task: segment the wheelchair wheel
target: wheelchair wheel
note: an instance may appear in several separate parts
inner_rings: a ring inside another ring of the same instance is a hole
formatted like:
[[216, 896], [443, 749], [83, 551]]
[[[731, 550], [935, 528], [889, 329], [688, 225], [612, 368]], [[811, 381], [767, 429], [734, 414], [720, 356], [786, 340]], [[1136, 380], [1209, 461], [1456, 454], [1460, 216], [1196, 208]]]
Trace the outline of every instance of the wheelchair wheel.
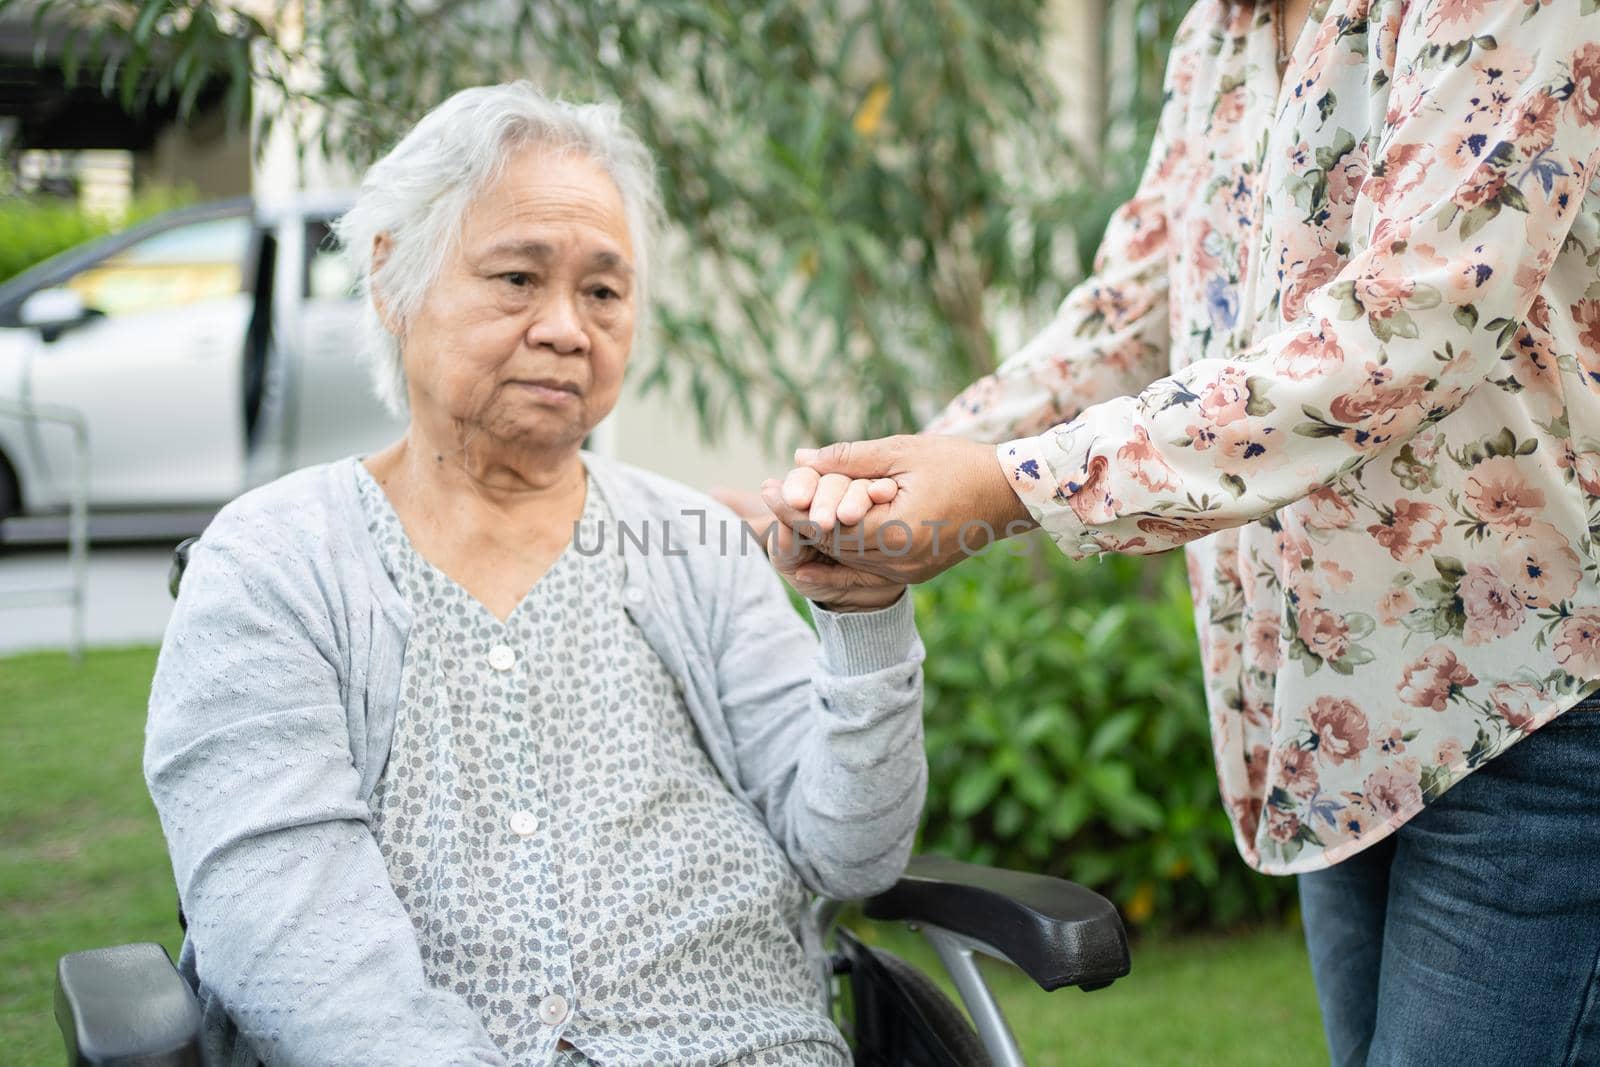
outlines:
[[968, 1022], [964, 1013], [929, 977], [898, 956], [881, 950], [873, 950], [879, 961], [894, 977], [908, 997], [912, 1000], [939, 1041], [960, 1063], [974, 1067], [990, 1067], [991, 1061], [977, 1034]]
[[960, 1008], [927, 976], [893, 953], [864, 945], [845, 930], [837, 935], [841, 952], [837, 972], [848, 975], [850, 1018], [840, 1024], [852, 1041], [857, 1067], [992, 1067], [992, 1061]]

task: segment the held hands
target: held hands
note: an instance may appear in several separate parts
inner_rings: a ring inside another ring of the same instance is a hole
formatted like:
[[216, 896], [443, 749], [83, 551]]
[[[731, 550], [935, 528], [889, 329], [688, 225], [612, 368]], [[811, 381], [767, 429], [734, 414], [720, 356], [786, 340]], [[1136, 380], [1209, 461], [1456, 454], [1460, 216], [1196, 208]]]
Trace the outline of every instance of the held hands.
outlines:
[[[791, 581], [812, 588], [843, 591], [859, 588], [864, 574], [903, 584], [924, 581], [998, 540], [1032, 529], [1036, 524], [1013, 490], [991, 446], [958, 438], [923, 435], [904, 435], [872, 441], [835, 444], [819, 450], [801, 449], [794, 455], [798, 465], [781, 484], [770, 481], [763, 486], [762, 500], [803, 553], [793, 565]], [[806, 594], [824, 602], [829, 597]]]
[[[822, 583], [799, 577], [797, 573], [802, 566], [826, 563], [829, 558], [817, 550], [815, 536], [808, 536], [777, 520], [759, 494], [723, 489], [713, 491], [712, 495], [735, 512], [755, 533], [767, 550], [774, 567], [797, 592], [825, 609], [837, 612], [860, 612], [877, 610], [891, 605], [903, 595], [904, 583], [867, 572], [856, 571], [830, 575], [830, 580]], [[873, 481], [864, 479], [846, 488], [853, 490], [852, 507], [860, 507], [862, 515], [875, 503], [892, 499], [896, 486], [888, 480]], [[769, 479], [763, 486], [763, 492], [780, 484]]]
[[778, 570], [801, 595], [833, 610], [873, 610], [895, 601], [904, 585], [926, 580], [1003, 538], [1014, 536], [1037, 525], [1012, 489], [990, 446], [953, 437], [905, 435], [796, 451], [796, 467], [781, 483], [768, 479], [759, 495], [724, 491], [714, 494], [763, 536]]

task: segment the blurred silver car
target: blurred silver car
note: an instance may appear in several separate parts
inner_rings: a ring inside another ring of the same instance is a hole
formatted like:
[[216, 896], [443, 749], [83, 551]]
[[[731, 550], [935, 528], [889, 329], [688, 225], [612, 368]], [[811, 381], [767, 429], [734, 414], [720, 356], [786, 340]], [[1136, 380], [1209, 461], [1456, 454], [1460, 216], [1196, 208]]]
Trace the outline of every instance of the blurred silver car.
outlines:
[[95, 511], [214, 507], [293, 468], [375, 448], [397, 437], [403, 426], [375, 400], [358, 343], [360, 313], [347, 269], [329, 240], [329, 223], [348, 205], [348, 198], [328, 196], [272, 205], [239, 198], [173, 211], [125, 232], [70, 250], [0, 285], [0, 518], [61, 512], [71, 499], [75, 467], [71, 429], [42, 417], [53, 410], [77, 413], [88, 426], [88, 505]]

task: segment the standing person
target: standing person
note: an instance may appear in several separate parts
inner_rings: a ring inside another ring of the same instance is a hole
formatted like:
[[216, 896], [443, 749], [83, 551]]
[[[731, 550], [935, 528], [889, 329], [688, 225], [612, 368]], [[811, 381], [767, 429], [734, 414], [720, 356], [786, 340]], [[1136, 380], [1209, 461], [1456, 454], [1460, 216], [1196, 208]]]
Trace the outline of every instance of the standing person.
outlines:
[[[1600, 716], [1588, 698], [1600, 682], [1600, 581], [1597, 576], [1600, 475], [1600, 12], [1581, 0], [1201, 0], [1185, 20], [1170, 54], [1165, 109], [1139, 192], [1112, 219], [1093, 276], [1074, 289], [1044, 333], [954, 401], [923, 435], [800, 451], [800, 468], [764, 494], [779, 519], [841, 525], [866, 545], [800, 571], [812, 581], [853, 569], [920, 581], [961, 559], [960, 540], [933, 523], [981, 520], [1000, 533], [1038, 524], [1071, 557], [1187, 547], [1220, 784], [1244, 860], [1262, 872], [1299, 876], [1308, 943], [1334, 1064], [1600, 1064]], [[845, 478], [893, 477], [899, 494], [875, 506]]]

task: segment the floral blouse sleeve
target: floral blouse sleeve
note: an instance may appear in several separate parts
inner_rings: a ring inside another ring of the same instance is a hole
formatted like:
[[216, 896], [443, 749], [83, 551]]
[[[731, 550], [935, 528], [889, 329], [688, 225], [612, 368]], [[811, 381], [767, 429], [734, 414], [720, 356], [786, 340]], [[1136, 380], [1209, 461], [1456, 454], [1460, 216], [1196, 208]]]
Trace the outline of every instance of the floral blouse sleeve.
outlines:
[[1171, 83], [1185, 35], [1181, 30], [1168, 71], [1167, 95], [1146, 167], [1135, 195], [1113, 214], [1096, 254], [1093, 273], [1068, 293], [1050, 324], [992, 373], [963, 390], [923, 431], [986, 441], [1001, 441], [1063, 423], [1099, 401], [1138, 392], [1167, 370], [1171, 334], [1168, 317], [1168, 230], [1165, 197], [1173, 172], [1180, 166], [1186, 142], [1175, 134], [1184, 108]]
[[[1594, 23], [1577, 0], [1476, 0], [1471, 3], [1411, 4], [1390, 41], [1395, 57], [1387, 110], [1366, 148], [1374, 162], [1354, 202], [1353, 248], [1342, 269], [1306, 297], [1301, 313], [1230, 358], [1201, 359], [1131, 395], [1103, 401], [1064, 424], [999, 446], [999, 460], [1032, 514], [1070, 556], [1102, 551], [1155, 552], [1268, 515], [1339, 477], [1447, 415], [1491, 375], [1531, 307], [1572, 224], [1596, 165], [1600, 115], [1582, 84]], [[1139, 279], [1135, 306], [1156, 300], [1159, 255], [1131, 255], [1126, 210], [1112, 260], [1145, 264], [1118, 280]], [[1506, 106], [1486, 107], [1469, 61], [1481, 49], [1505, 57], [1498, 87]], [[1082, 395], [1113, 392], [1112, 370], [1062, 371], [1050, 402], [1090, 380]], [[1090, 295], [1075, 293], [1061, 324], [1068, 335], [1093, 322]], [[1160, 328], [1150, 323], [1121, 334], [1104, 325], [1107, 340], [1146, 340]], [[1048, 343], [1029, 346], [1032, 368], [1049, 365]], [[1023, 424], [1031, 412], [1021, 404], [1007, 416]], [[1096, 365], [1108, 362], [1109, 349], [1096, 345]], [[1302, 121], [1316, 123], [1316, 107]]]

